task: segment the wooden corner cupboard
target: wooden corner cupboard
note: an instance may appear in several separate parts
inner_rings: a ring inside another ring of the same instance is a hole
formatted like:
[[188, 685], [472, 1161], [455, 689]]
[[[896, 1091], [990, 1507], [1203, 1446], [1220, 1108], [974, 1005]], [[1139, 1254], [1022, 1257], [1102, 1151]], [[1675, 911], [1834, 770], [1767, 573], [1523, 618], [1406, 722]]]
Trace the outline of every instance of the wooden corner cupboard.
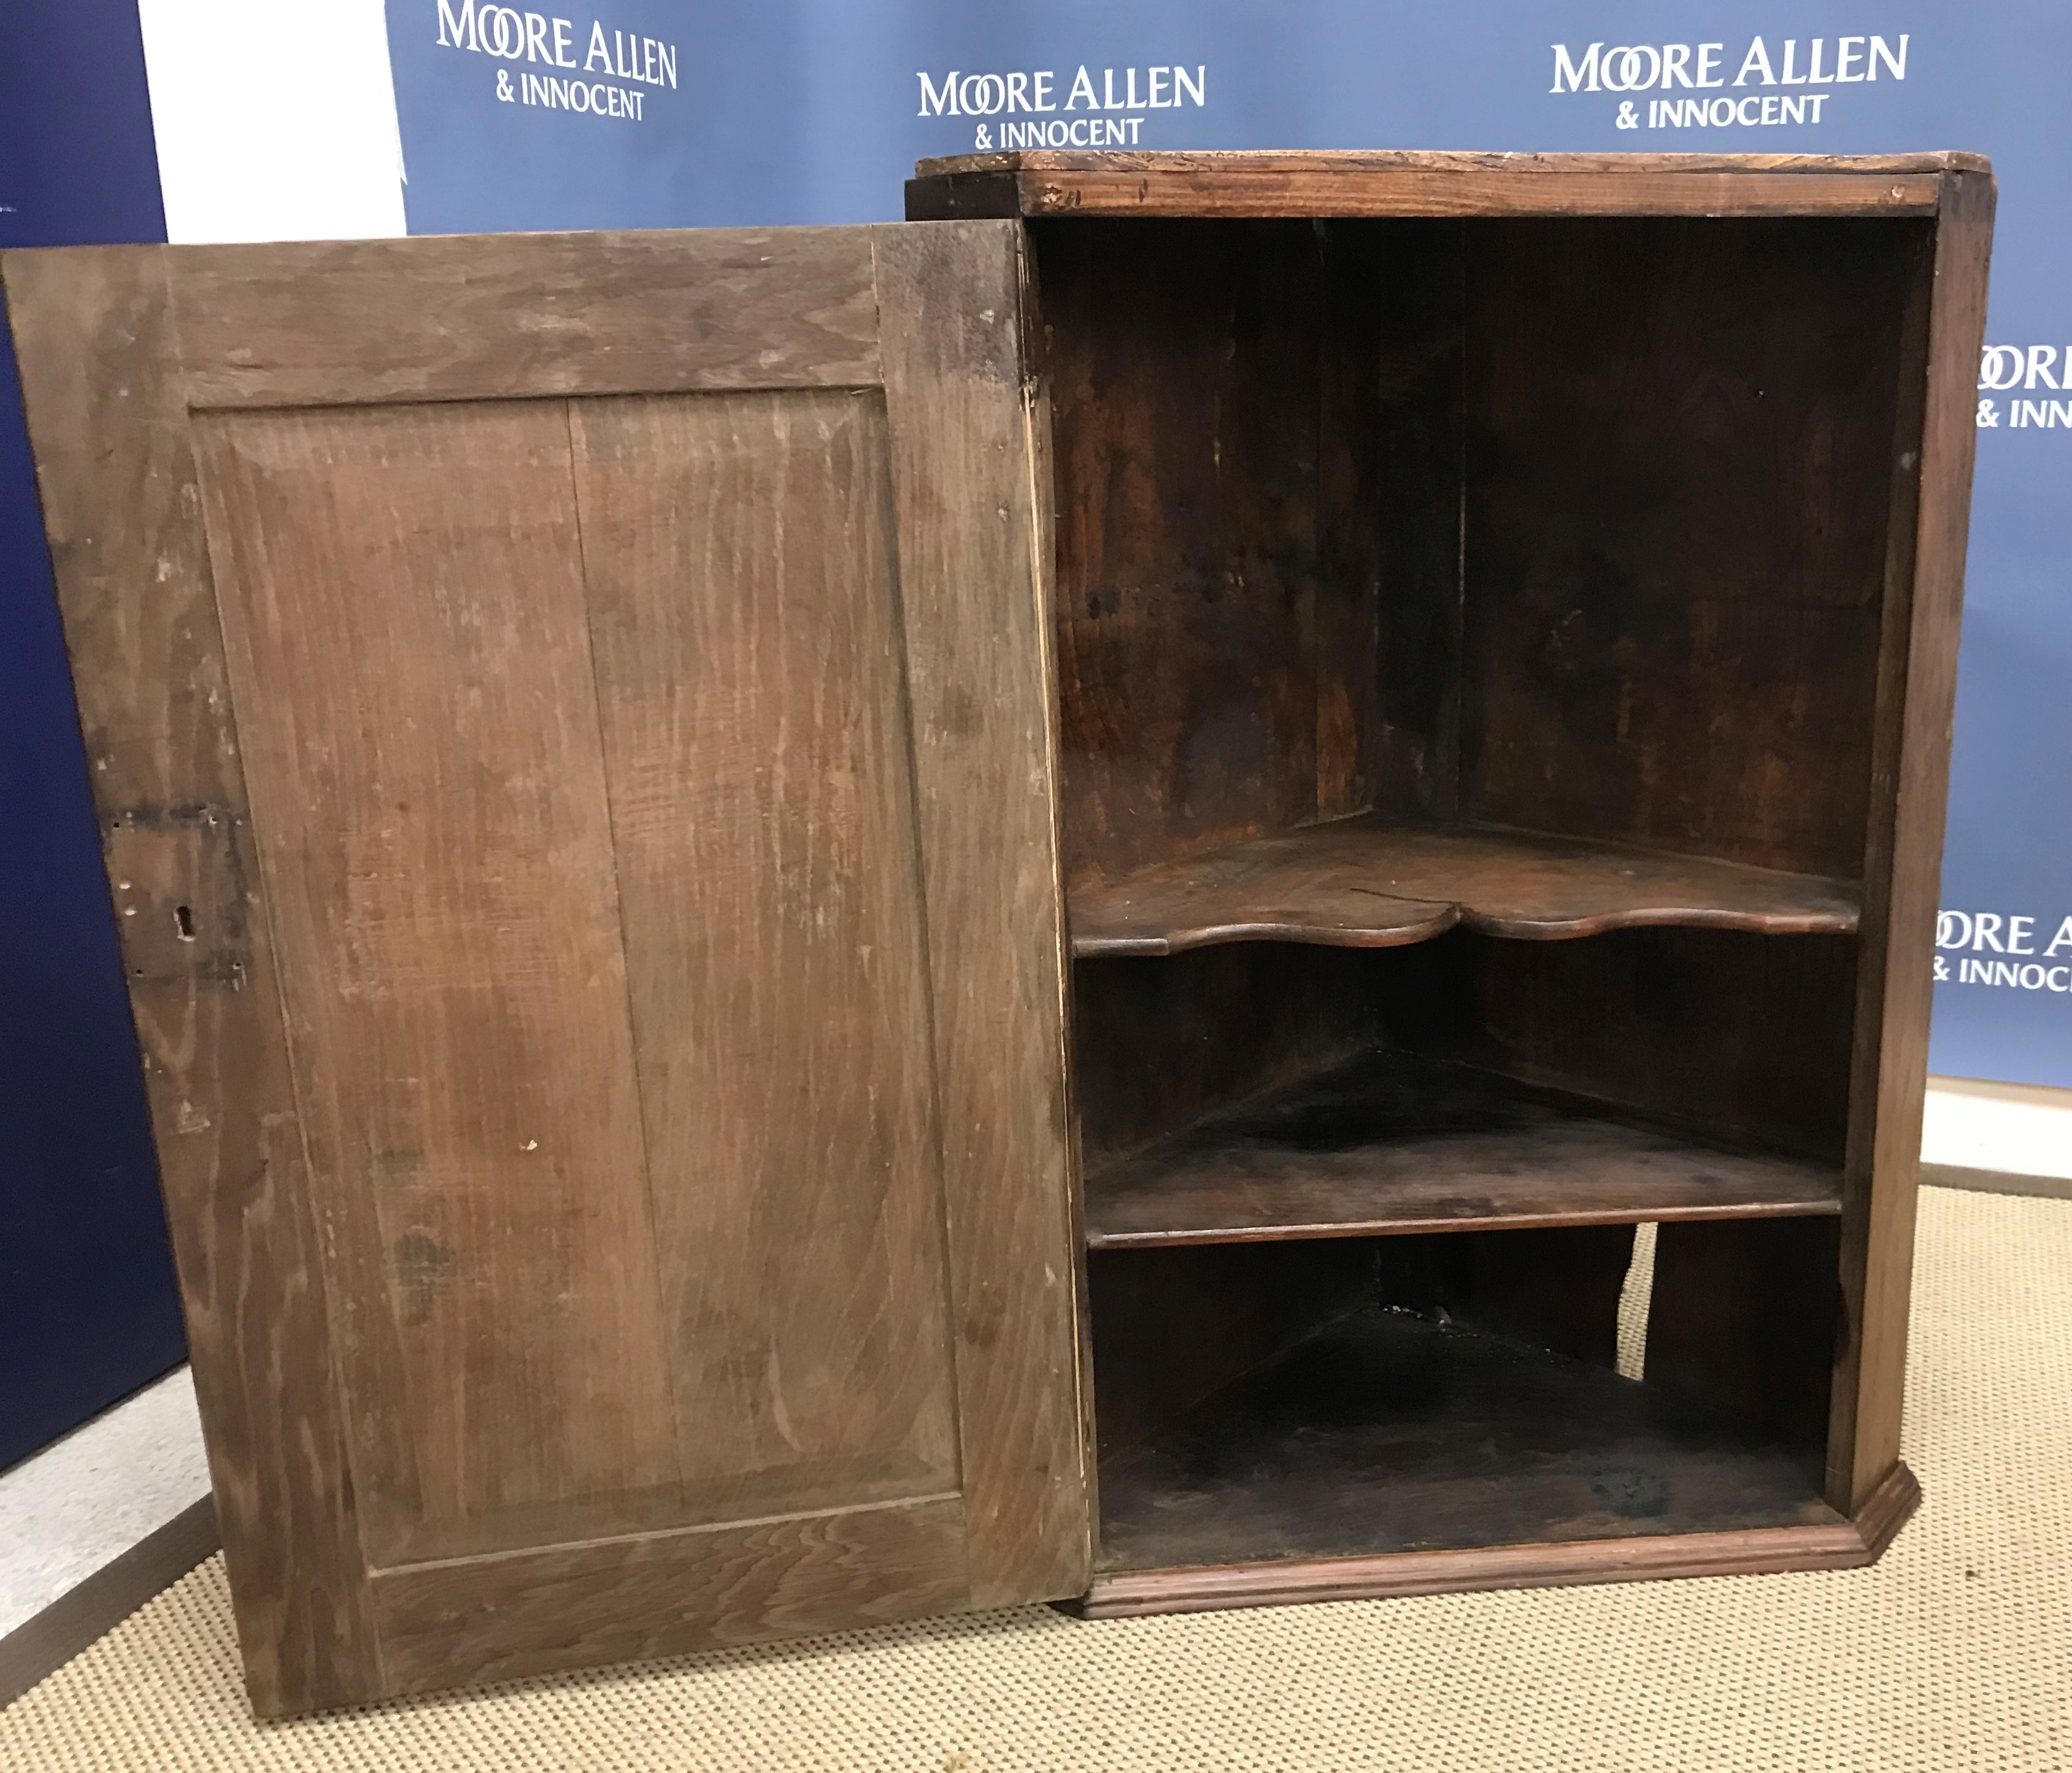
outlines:
[[[1047, 1599], [1098, 1614], [1867, 1562], [1915, 1503], [1897, 1444], [1931, 948], [1994, 184], [1983, 159], [1376, 154], [1006, 154], [924, 163], [903, 225], [22, 252], [3, 267], [105, 852], [142, 1052], [251, 1699], [273, 1714], [596, 1663]], [[1657, 1226], [1642, 1356], [1634, 1345], [1636, 1226]]]

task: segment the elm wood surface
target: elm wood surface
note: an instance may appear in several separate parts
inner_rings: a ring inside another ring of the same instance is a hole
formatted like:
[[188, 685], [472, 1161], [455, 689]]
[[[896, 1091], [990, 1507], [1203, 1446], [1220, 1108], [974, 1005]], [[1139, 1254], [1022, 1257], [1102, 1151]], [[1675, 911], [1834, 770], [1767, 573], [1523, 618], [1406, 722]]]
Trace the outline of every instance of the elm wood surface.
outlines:
[[1460, 803], [1464, 818], [1703, 855], [1811, 875], [1861, 880], [1893, 464], [1915, 445], [1898, 427], [1900, 336], [1932, 224], [1908, 221], [1520, 220], [1466, 228], [1466, 442]]
[[1647, 1382], [1777, 1442], [1820, 1455], [1827, 1446], [1832, 1377], [1842, 1319], [1838, 1220], [1751, 1220], [1704, 1227], [1667, 1222], [1658, 1229], [1646, 1344]]
[[1170, 954], [1218, 942], [1268, 939], [1351, 946], [1385, 946], [1422, 941], [1458, 925], [1488, 934], [1530, 939], [1573, 938], [1627, 927], [1672, 925], [1779, 934], [1847, 934], [1856, 926], [1857, 893], [1846, 883], [1695, 856], [1652, 852], [1558, 835], [1479, 827], [1408, 825], [1371, 815], [1304, 827], [1073, 888], [1068, 905], [1074, 954], [1083, 956]]
[[930, 228], [874, 230], [881, 345], [886, 371], [921, 879], [927, 917], [931, 1024], [946, 1179], [943, 1196], [972, 1606], [994, 1606], [1071, 1590], [1085, 1580], [1092, 1533], [1077, 1254], [1079, 1240], [1066, 1058], [1067, 966], [1059, 855], [1055, 700], [1048, 651], [1054, 622], [1046, 424], [1026, 392], [1029, 269], [1026, 236], [1007, 228], [955, 239]]
[[1338, 1319], [1100, 1469], [1100, 1573], [1660, 1535], [1836, 1525], [1838, 1517], [1819, 1498], [1818, 1459], [1777, 1450], [1605, 1369], [1478, 1332], [1370, 1306]]
[[1380, 995], [1381, 1035], [1390, 1042], [1610, 1104], [1705, 1141], [1777, 1150], [1819, 1160], [1839, 1172], [1846, 1141], [1857, 939], [1844, 935], [1772, 937], [1711, 930], [1654, 927], [1617, 931], [1581, 942], [1523, 942], [1456, 932], [1427, 945], [1374, 952], [1393, 974]]
[[1087, 1168], [1172, 1132], [1267, 1088], [1289, 1083], [1374, 1045], [1378, 1038], [1377, 1002], [1388, 990], [1387, 963], [1412, 950], [1346, 950], [1283, 944], [1239, 943], [1169, 957], [1075, 960], [1072, 968], [1072, 1081], [1082, 1159]]
[[1942, 154], [1848, 157], [1238, 152], [1106, 154], [1035, 150], [921, 161], [906, 188], [906, 215], [914, 220], [988, 215], [1420, 216], [1641, 215], [1900, 215], [1934, 211], [1943, 179], [1959, 166], [1983, 170], [1978, 156]]
[[1372, 1295], [1377, 1282], [1379, 1246], [1372, 1240], [1341, 1239], [1248, 1246], [1202, 1244], [1090, 1252], [1087, 1260], [1094, 1418], [1101, 1460], [1143, 1443], [1179, 1415], [1249, 1372], [1280, 1356], [1322, 1326]]
[[[253, 1703], [277, 1714], [483, 1677], [1079, 1590], [1089, 1561], [1063, 1098], [1063, 926], [1047, 757], [1047, 577], [1022, 374], [1020, 232], [998, 226], [423, 244], [82, 251], [6, 261], [43, 484], [117, 893], [129, 895], [138, 1020], [165, 1072], [153, 1099]], [[434, 299], [477, 251], [515, 345], [502, 356]], [[709, 298], [729, 330], [627, 360], [614, 351]], [[602, 262], [595, 334], [572, 292]]]
[[[262, 893], [257, 839], [232, 715], [182, 380], [182, 349], [167, 307], [162, 248], [6, 254], [3, 270], [42, 500], [140, 1049], [247, 1686], [261, 1711], [309, 1709], [379, 1692], [382, 1682], [331, 1340], [340, 1307], [325, 1273], [276, 970], [278, 943]], [[179, 941], [183, 907], [194, 940]]]
[[1335, 778], [1346, 765], [1319, 757], [1322, 659], [1315, 632], [1319, 540], [1317, 322], [1322, 287], [1316, 236], [1305, 223], [1179, 223], [1030, 231], [1042, 326], [1042, 371], [1054, 425], [1061, 839], [1068, 880], [1315, 819], [1321, 776]]
[[1853, 1512], [1897, 1463], [1934, 955], [1931, 943], [1938, 894], [1975, 432], [1975, 368], [1984, 335], [1996, 187], [1984, 164], [1945, 179], [1930, 262], [1922, 264], [1914, 281], [1901, 364], [1902, 434], [1918, 433], [1920, 445], [1895, 458], [1877, 670], [1876, 734], [1871, 759], [1864, 918], [1852, 1071], [1841, 1262], [1848, 1335], [1837, 1361], [1830, 1439], [1829, 1499]]
[[1614, 1118], [1602, 1106], [1531, 1089], [1494, 1074], [1382, 1050], [1271, 1092], [1135, 1154], [1090, 1170], [1085, 1180], [1087, 1242], [1098, 1248], [1433, 1231], [1839, 1213], [1840, 1204], [1837, 1168], [1786, 1155], [1716, 1149]]
[[1720, 1575], [1764, 1574], [1802, 1570], [1860, 1568], [1876, 1562], [1921, 1502], [1920, 1488], [1905, 1463], [1895, 1464], [1855, 1516], [1817, 1525], [1702, 1532], [1698, 1533], [1320, 1559], [1276, 1559], [1245, 1564], [1096, 1574], [1087, 1594], [1067, 1609], [1085, 1618], [1114, 1618], [1305, 1602]]

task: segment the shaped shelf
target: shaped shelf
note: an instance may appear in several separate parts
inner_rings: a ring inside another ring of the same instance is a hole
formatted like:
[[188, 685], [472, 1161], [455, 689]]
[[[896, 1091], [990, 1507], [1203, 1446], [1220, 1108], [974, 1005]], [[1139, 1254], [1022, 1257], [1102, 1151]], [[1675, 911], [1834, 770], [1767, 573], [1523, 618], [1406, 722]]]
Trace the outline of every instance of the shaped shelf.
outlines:
[[1859, 896], [1848, 884], [1708, 859], [1487, 827], [1404, 824], [1366, 815], [1265, 837], [1073, 889], [1067, 901], [1075, 956], [1163, 955], [1219, 943], [1262, 939], [1346, 946], [1389, 946], [1426, 940], [1458, 925], [1484, 934], [1527, 939], [1568, 939], [1638, 925], [1673, 925], [1778, 934], [1852, 934], [1858, 925]]
[[1606, 1107], [1466, 1066], [1375, 1051], [1209, 1118], [1137, 1153], [1091, 1168], [1084, 1181], [1086, 1242], [1093, 1248], [1157, 1247], [1185, 1244], [1659, 1221], [1839, 1214], [1840, 1167], [1784, 1154], [1722, 1150], [1618, 1118]]

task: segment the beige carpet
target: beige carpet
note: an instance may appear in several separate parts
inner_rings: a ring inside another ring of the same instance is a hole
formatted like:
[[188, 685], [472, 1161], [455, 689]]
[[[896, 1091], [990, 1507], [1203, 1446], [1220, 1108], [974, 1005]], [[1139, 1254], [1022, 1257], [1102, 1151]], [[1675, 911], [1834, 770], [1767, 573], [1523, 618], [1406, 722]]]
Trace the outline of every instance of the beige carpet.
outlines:
[[323, 1773], [326, 1769], [528, 1773], [534, 1770], [925, 1770], [925, 1773], [1182, 1769], [1248, 1773], [1304, 1770], [1606, 1770], [2072, 1769], [2072, 1202], [1925, 1192], [1906, 1445], [1928, 1502], [1879, 1567], [1866, 1571], [1329, 1605], [1090, 1624], [1031, 1609], [930, 1627], [896, 1628], [261, 1727], [244, 1710], [220, 1562], [207, 1564], [0, 1715], [0, 1765], [12, 1773]]

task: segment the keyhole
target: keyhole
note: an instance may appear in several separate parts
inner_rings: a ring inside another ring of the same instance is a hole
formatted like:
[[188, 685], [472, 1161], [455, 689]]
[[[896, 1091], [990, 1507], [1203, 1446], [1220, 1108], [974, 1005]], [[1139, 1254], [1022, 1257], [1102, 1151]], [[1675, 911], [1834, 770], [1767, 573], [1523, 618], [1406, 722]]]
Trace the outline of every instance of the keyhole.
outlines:
[[183, 942], [193, 942], [195, 938], [193, 920], [191, 908], [183, 903], [174, 907], [174, 919], [179, 939]]

